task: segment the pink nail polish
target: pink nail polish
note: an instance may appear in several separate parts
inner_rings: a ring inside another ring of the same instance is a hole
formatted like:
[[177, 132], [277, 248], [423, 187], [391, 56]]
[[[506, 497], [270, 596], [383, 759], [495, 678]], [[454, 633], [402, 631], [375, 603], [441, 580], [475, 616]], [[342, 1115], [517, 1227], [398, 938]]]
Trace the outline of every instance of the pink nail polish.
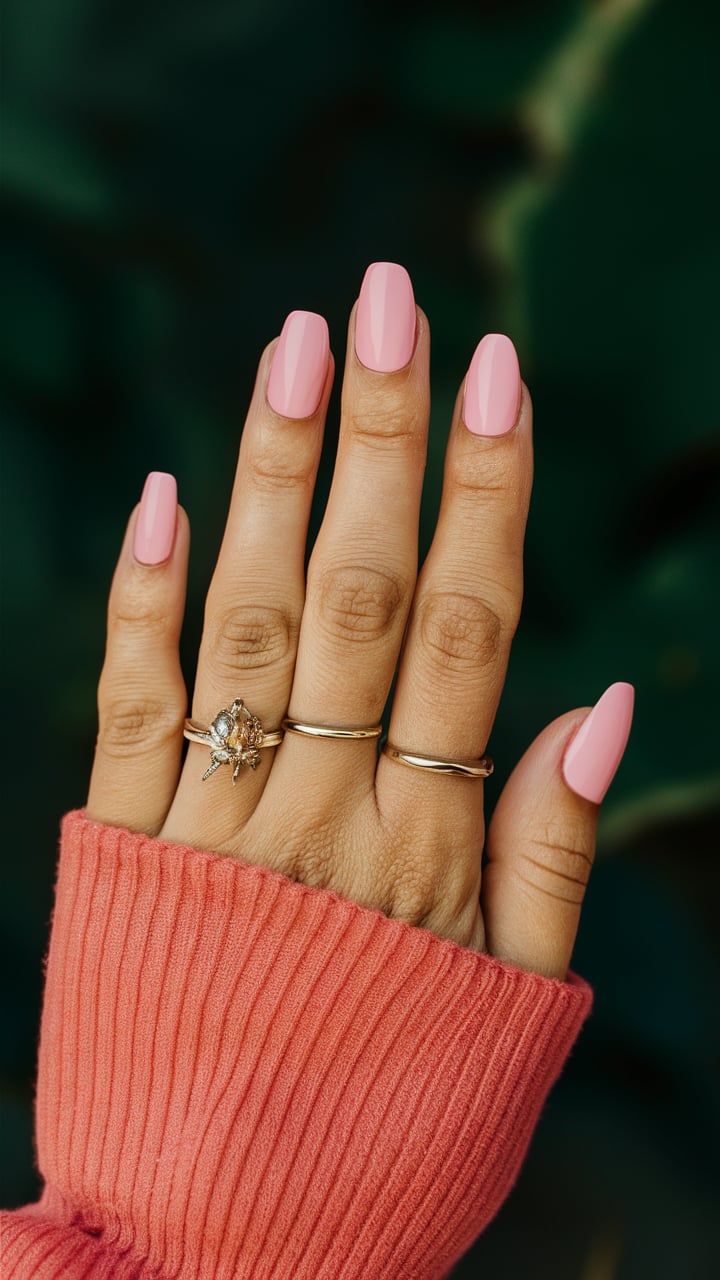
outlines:
[[634, 702], [634, 687], [627, 682], [617, 682], [608, 688], [586, 717], [566, 750], [562, 766], [563, 776], [568, 787], [578, 795], [599, 804], [605, 796], [623, 755], [630, 733]]
[[360, 362], [371, 370], [382, 372], [396, 371], [407, 365], [412, 356], [415, 344], [416, 314], [414, 294], [409, 274], [403, 266], [389, 262], [375, 262], [367, 268], [360, 291], [355, 324], [355, 351]]
[[170, 557], [174, 541], [177, 519], [177, 485], [175, 477], [169, 473], [150, 472], [146, 478], [135, 528], [133, 552], [136, 559], [141, 563], [149, 565], [159, 564]]
[[267, 399], [272, 409], [277, 413], [290, 418], [300, 419], [313, 415], [319, 406], [326, 378], [329, 354], [329, 335], [327, 323], [323, 316], [313, 312], [297, 310], [290, 313], [284, 322], [279, 341], [274, 353], [267, 388]]
[[487, 334], [479, 343], [472, 358], [466, 378], [462, 414], [464, 423], [473, 434], [484, 436], [500, 436], [510, 431], [517, 419], [521, 395], [521, 381], [517, 353], [511, 340], [503, 334]]

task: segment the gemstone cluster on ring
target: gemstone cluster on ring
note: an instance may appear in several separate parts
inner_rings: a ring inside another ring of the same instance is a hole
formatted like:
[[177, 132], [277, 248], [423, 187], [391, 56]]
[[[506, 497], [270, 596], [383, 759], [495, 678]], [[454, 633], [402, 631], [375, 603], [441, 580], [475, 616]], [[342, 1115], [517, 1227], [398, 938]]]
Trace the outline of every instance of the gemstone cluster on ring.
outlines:
[[229, 708], [223, 708], [209, 725], [208, 733], [214, 745], [211, 751], [211, 764], [203, 776], [203, 781], [209, 777], [225, 762], [233, 765], [232, 781], [234, 785], [243, 763], [255, 770], [260, 762], [260, 749], [264, 736], [263, 728], [258, 718], [249, 711], [242, 699], [235, 699]]

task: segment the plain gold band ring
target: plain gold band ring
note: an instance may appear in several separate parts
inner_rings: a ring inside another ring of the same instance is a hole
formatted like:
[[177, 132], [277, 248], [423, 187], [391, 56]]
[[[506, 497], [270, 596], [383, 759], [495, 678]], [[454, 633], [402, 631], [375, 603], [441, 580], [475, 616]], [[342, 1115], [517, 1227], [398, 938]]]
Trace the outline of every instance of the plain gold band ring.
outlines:
[[412, 767], [427, 769], [440, 774], [448, 774], [476, 778], [484, 778], [492, 775], [494, 764], [490, 756], [484, 756], [474, 759], [465, 761], [437, 758], [419, 753], [402, 751], [387, 742], [381, 753], [394, 760]]
[[378, 738], [382, 732], [382, 724], [368, 727], [350, 728], [342, 728], [325, 725], [302, 722], [286, 717], [281, 722], [282, 728], [288, 731], [319, 738], [354, 739]]

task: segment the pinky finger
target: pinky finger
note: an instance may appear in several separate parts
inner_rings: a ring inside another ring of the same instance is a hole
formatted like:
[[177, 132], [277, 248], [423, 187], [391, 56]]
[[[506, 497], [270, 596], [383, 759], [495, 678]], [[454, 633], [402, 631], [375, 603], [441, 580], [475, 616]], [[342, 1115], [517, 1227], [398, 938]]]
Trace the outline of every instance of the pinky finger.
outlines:
[[151, 472], [146, 479], [140, 504], [135, 507], [129, 519], [108, 602], [106, 651], [98, 687], [98, 733], [86, 809], [86, 817], [153, 836], [160, 830], [173, 798], [180, 771], [187, 698], [179, 656], [179, 644], [186, 594], [190, 531], [187, 514], [177, 503], [176, 478], [164, 472]]
[[483, 874], [482, 908], [488, 952], [520, 968], [565, 980], [573, 949], [583, 900], [594, 857], [598, 808], [621, 760], [630, 732], [634, 699], [633, 685], [619, 682], [610, 686], [592, 709], [572, 711], [552, 722], [533, 742], [509, 778], [496, 807], [487, 835], [488, 864]]

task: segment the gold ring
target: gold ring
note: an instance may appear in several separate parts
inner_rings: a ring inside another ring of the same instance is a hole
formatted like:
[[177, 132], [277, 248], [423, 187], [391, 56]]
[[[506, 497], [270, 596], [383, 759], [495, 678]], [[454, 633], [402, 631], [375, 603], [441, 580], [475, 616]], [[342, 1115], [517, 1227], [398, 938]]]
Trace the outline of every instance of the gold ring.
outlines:
[[369, 727], [349, 728], [342, 728], [325, 725], [302, 722], [286, 717], [282, 721], [282, 728], [289, 731], [313, 737], [320, 737], [344, 739], [362, 739], [379, 737], [382, 732], [382, 724]]
[[191, 741], [207, 745], [211, 748], [211, 764], [202, 777], [203, 781], [210, 777], [224, 762], [234, 765], [232, 780], [234, 786], [242, 764], [256, 769], [260, 761], [259, 749], [280, 745], [285, 735], [279, 730], [265, 732], [259, 719], [250, 712], [241, 699], [235, 698], [229, 708], [223, 708], [207, 728], [189, 717], [184, 721], [183, 735]]
[[477, 778], [490, 776], [494, 768], [494, 764], [490, 756], [485, 755], [476, 759], [463, 761], [432, 757], [421, 753], [402, 751], [388, 742], [382, 749], [382, 753], [392, 759], [412, 767], [428, 769], [432, 772]]

